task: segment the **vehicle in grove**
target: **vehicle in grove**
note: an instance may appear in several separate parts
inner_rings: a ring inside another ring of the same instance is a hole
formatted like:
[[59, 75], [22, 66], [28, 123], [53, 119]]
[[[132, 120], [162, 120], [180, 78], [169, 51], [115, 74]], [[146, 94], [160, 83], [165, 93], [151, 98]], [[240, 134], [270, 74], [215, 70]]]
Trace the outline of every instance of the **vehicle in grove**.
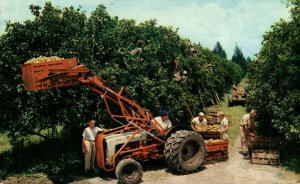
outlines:
[[206, 148], [202, 136], [196, 132], [192, 131], [190, 127], [181, 125], [175, 126], [168, 130], [164, 130], [160, 125], [153, 117], [149, 110], [143, 108], [133, 99], [132, 99], [124, 86], [119, 89], [109, 82], [94, 73], [83, 64], [78, 65], [76, 57], [70, 59], [63, 59], [45, 62], [31, 63], [24, 64], [22, 67], [22, 73], [24, 88], [30, 91], [48, 90], [55, 88], [78, 85], [83, 85], [99, 95], [104, 101], [107, 111], [113, 120], [120, 124], [118, 127], [101, 132], [97, 134], [95, 143], [96, 147], [96, 161], [97, 165], [101, 170], [108, 171], [115, 171], [117, 177], [121, 183], [138, 183], [141, 179], [143, 174], [143, 170], [140, 162], [152, 159], [160, 159], [165, 158], [166, 162], [170, 168], [180, 173], [196, 172], [204, 162], [206, 153]]

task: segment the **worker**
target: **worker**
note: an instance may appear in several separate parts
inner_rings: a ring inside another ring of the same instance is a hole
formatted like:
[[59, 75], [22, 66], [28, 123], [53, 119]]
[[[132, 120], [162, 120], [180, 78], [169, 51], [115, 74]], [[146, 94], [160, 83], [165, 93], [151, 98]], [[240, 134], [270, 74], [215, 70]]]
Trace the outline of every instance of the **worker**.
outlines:
[[247, 79], [245, 82], [245, 87], [243, 88], [247, 89], [249, 86], [249, 81]]
[[163, 110], [161, 113], [161, 116], [156, 117], [154, 118], [155, 122], [156, 122], [165, 130], [170, 129], [172, 126], [172, 124], [170, 120], [169, 119], [169, 112], [167, 110]]
[[247, 79], [245, 82], [245, 88], [244, 86], [245, 92], [245, 97], [249, 89], [249, 81]]
[[253, 136], [257, 135], [256, 129], [254, 124], [256, 113], [256, 111], [255, 110], [251, 110], [250, 113], [244, 115], [241, 120], [240, 129], [240, 134], [241, 142], [242, 152], [244, 156], [247, 156], [248, 146], [247, 144], [250, 137]]
[[220, 119], [221, 123], [220, 130], [221, 128], [221, 138], [224, 140], [228, 140], [228, 134], [229, 124], [228, 120], [225, 116], [225, 114], [221, 111], [220, 110], [217, 114], [218, 118]]
[[175, 56], [173, 60], [171, 63], [171, 72], [173, 77], [177, 77], [175, 76], [179, 75], [179, 61]]
[[205, 114], [202, 112], [201, 111], [198, 115], [198, 117], [196, 117], [193, 119], [191, 125], [192, 123], [192, 127], [195, 131], [196, 130], [196, 126], [207, 125], [207, 120], [205, 118]]
[[181, 79], [180, 72], [178, 72], [174, 74], [173, 79], [174, 81], [179, 82]]
[[234, 82], [232, 88], [237, 89], [237, 85], [236, 82]]
[[237, 97], [238, 95], [236, 82], [235, 81], [232, 87], [232, 95], [233, 97]]
[[90, 171], [90, 169], [94, 169], [95, 170], [94, 164], [95, 162], [96, 151], [95, 146], [95, 140], [96, 136], [99, 131], [101, 131], [105, 130], [95, 126], [95, 121], [96, 120], [92, 119], [89, 121], [89, 125], [88, 127], [84, 129], [82, 136], [82, 151], [85, 155], [85, 167], [84, 165], [85, 171], [86, 173]]
[[245, 97], [246, 93], [245, 88], [240, 88], [239, 92], [237, 93], [241, 95], [241, 97]]
[[138, 55], [139, 56], [142, 52], [142, 48], [136, 48], [132, 50], [128, 53], [131, 55]]
[[180, 79], [183, 83], [184, 82], [186, 81], [187, 77], [187, 71], [183, 71], [182, 73], [182, 77], [181, 75]]

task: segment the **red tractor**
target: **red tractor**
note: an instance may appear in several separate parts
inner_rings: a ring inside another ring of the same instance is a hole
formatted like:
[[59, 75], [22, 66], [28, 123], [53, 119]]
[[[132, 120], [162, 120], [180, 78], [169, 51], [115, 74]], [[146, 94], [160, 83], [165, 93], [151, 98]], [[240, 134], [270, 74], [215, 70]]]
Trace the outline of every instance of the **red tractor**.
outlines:
[[97, 165], [101, 170], [108, 171], [115, 171], [117, 177], [121, 183], [137, 183], [142, 179], [143, 170], [139, 162], [148, 160], [165, 158], [167, 165], [172, 169], [180, 173], [188, 173], [197, 171], [204, 161], [206, 154], [206, 148], [202, 136], [183, 125], [175, 126], [169, 130], [164, 130], [154, 119], [149, 111], [143, 108], [129, 96], [124, 86], [117, 90], [112, 84], [91, 72], [85, 65], [77, 65], [77, 59], [73, 58], [47, 62], [23, 64], [22, 69], [22, 74], [25, 89], [31, 91], [47, 90], [48, 89], [76, 85], [83, 85], [101, 96], [105, 104], [107, 111], [113, 120], [121, 124], [121, 126], [99, 133], [96, 138], [96, 159]]

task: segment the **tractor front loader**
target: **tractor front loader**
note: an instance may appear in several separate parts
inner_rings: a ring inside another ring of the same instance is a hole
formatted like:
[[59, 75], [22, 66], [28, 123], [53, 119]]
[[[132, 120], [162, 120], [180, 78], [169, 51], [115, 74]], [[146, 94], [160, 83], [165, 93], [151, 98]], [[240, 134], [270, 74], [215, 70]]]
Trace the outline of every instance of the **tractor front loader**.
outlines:
[[[141, 107], [127, 92], [125, 86], [118, 89], [112, 84], [93, 73], [84, 65], [78, 65], [76, 58], [38, 63], [30, 63], [22, 65], [22, 72], [24, 87], [26, 90], [33, 91], [47, 90], [55, 88], [78, 85], [83, 85], [101, 96], [105, 104], [107, 111], [113, 120], [121, 124], [120, 126], [97, 134], [95, 143], [96, 147], [96, 164], [101, 170], [108, 171], [115, 171], [117, 177], [121, 183], [137, 183], [142, 179], [143, 169], [139, 162], [151, 159], [158, 159], [165, 158], [166, 162], [170, 168], [179, 173], [187, 173], [197, 171], [204, 161], [206, 153], [206, 148], [202, 136], [195, 132], [191, 131], [189, 127], [181, 126], [176, 126], [169, 130], [164, 130], [154, 119], [149, 111]], [[119, 109], [117, 114], [115, 108]]]

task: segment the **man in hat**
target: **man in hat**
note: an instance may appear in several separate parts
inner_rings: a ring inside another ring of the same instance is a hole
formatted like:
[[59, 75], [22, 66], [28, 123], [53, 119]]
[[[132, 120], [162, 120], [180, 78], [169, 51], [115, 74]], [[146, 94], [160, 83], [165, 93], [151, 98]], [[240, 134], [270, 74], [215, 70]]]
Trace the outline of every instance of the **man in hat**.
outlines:
[[196, 126], [207, 125], [207, 120], [205, 118], [205, 114], [202, 112], [201, 111], [198, 115], [198, 117], [195, 117], [192, 121], [192, 127], [195, 131], [196, 130]]
[[167, 110], [163, 110], [161, 113], [161, 116], [156, 117], [154, 118], [155, 122], [156, 122], [165, 130], [170, 129], [172, 126], [172, 124], [170, 120], [169, 119], [169, 112]]
[[234, 82], [232, 88], [233, 89], [237, 89], [237, 84], [238, 83]]
[[220, 126], [221, 132], [221, 138], [224, 140], [228, 140], [228, 134], [229, 124], [228, 120], [225, 116], [225, 114], [221, 111], [220, 110], [217, 114], [217, 115], [221, 122], [221, 128]]
[[187, 71], [183, 71], [182, 73], [181, 80], [183, 82], [185, 82], [187, 78]]
[[96, 120], [92, 119], [89, 121], [89, 125], [88, 127], [84, 129], [82, 136], [83, 137], [82, 142], [82, 151], [85, 155], [85, 170], [86, 174], [91, 169], [95, 169], [94, 165], [95, 161], [96, 150], [95, 147], [95, 140], [96, 136], [99, 131], [101, 131], [105, 130], [95, 126], [95, 121]]
[[248, 147], [247, 143], [250, 137], [253, 136], [257, 135], [256, 129], [254, 124], [256, 113], [256, 111], [255, 110], [251, 110], [250, 113], [244, 115], [241, 120], [240, 129], [240, 134], [241, 142], [242, 152], [244, 156], [247, 156]]
[[238, 95], [237, 90], [237, 86], [235, 81], [232, 87], [232, 95], [233, 97], [237, 97], [238, 96], [237, 93]]

